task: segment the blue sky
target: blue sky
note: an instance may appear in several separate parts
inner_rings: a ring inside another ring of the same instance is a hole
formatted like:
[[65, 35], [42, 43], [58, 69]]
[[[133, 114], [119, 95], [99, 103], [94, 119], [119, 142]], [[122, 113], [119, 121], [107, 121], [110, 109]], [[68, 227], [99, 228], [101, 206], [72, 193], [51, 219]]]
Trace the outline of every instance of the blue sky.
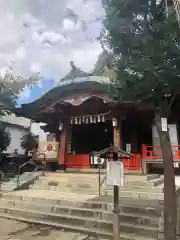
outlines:
[[40, 86], [35, 88], [31, 89], [28, 94], [22, 94], [17, 102], [17, 104], [22, 104], [31, 102], [35, 100], [45, 93], [46, 92], [52, 88], [55, 83], [55, 80], [51, 79], [43, 79], [42, 81], [41, 79]]

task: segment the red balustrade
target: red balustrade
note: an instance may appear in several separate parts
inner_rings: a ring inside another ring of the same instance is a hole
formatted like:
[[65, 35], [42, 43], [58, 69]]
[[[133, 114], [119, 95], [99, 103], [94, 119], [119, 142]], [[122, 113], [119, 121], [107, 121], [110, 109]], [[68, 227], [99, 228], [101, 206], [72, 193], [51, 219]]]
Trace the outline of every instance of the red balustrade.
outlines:
[[[159, 146], [151, 146], [143, 144], [142, 147], [142, 158], [145, 159], [149, 159], [147, 160], [153, 159], [151, 160], [156, 159], [162, 159], [162, 154], [161, 147]], [[172, 151], [174, 160], [175, 159], [180, 159], [180, 146], [172, 146]]]
[[67, 157], [67, 163], [66, 161], [67, 168], [90, 168], [90, 155], [88, 154], [69, 154]]
[[139, 154], [135, 154], [129, 158], [123, 158], [124, 166], [125, 169], [128, 170], [141, 170], [142, 172], [142, 166], [141, 155]]
[[[90, 155], [88, 154], [72, 154], [67, 156], [67, 168], [90, 168]], [[133, 156], [129, 158], [123, 157], [119, 158], [124, 161], [124, 168], [127, 170], [142, 170], [141, 154], [134, 154]]]
[[[130, 157], [126, 157], [119, 155], [119, 160], [123, 161], [124, 163], [124, 168], [127, 170], [142, 170], [142, 166], [141, 155], [139, 154], [134, 154]], [[113, 161], [113, 155], [111, 152], [109, 155], [109, 160], [112, 161]]]

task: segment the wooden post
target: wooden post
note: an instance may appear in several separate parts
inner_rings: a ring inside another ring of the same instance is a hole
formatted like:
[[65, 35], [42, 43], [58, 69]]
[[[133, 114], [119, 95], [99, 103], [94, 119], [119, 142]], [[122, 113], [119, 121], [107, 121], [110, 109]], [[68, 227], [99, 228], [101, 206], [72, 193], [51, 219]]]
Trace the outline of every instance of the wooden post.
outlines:
[[63, 164], [62, 165], [66, 164], [67, 154], [68, 137], [68, 131], [67, 127], [65, 127], [60, 135], [60, 144], [59, 149], [60, 147], [59, 152], [59, 164]]
[[[113, 196], [114, 196], [113, 201], [114, 208], [113, 211], [113, 240], [119, 240], [120, 238], [120, 217], [119, 200], [119, 186], [114, 186], [113, 193], [114, 193]], [[114, 143], [113, 143], [115, 148], [120, 148], [120, 130], [118, 126], [114, 126], [113, 133], [114, 131]], [[114, 153], [113, 156], [113, 161], [118, 161], [118, 153]]]
[[164, 240], [176, 240], [176, 225], [177, 215], [176, 198], [175, 179], [173, 161], [173, 157], [168, 128], [166, 125], [167, 130], [164, 130], [162, 124], [162, 120], [161, 115], [157, 112], [155, 117], [155, 121], [160, 140], [163, 158], [164, 168]]

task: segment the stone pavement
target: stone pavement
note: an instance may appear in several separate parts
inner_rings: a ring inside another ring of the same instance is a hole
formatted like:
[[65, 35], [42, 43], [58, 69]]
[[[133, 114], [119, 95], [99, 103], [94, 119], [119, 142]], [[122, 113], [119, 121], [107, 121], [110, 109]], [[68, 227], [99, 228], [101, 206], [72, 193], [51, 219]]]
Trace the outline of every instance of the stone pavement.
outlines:
[[3, 240], [33, 240], [83, 240], [97, 240], [86, 235], [78, 233], [67, 232], [62, 230], [58, 230], [47, 227], [31, 225], [11, 220], [1, 219], [0, 217], [0, 239]]

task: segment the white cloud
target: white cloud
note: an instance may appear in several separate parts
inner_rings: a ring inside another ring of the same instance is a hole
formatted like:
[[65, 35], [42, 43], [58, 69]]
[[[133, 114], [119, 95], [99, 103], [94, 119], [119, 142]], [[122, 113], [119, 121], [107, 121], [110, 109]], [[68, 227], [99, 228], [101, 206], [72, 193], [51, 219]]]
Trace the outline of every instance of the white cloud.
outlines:
[[72, 20], [68, 19], [64, 19], [63, 22], [63, 28], [66, 30], [71, 30], [75, 28], [75, 24]]
[[41, 72], [41, 68], [40, 63], [36, 62], [38, 63], [32, 63], [32, 65], [30, 65], [30, 71], [34, 73]]
[[16, 55], [18, 59], [24, 59], [26, 56], [26, 49], [23, 47], [19, 47], [16, 52]]
[[[11, 61], [16, 61], [15, 68], [17, 73], [26, 76], [40, 70], [41, 75], [45, 77], [55, 78], [57, 81], [67, 73], [70, 68], [69, 63], [72, 60], [83, 69], [88, 71], [93, 67], [100, 51], [100, 44], [93, 39], [98, 36], [101, 25], [93, 21], [103, 16], [103, 12], [101, 4], [101, 0], [54, 0], [53, 4], [48, 0], [40, 0], [36, 1], [28, 0], [16, 0], [0, 0], [0, 30], [1, 34], [0, 43], [0, 69]], [[71, 12], [71, 16], [66, 14], [67, 10]]]

